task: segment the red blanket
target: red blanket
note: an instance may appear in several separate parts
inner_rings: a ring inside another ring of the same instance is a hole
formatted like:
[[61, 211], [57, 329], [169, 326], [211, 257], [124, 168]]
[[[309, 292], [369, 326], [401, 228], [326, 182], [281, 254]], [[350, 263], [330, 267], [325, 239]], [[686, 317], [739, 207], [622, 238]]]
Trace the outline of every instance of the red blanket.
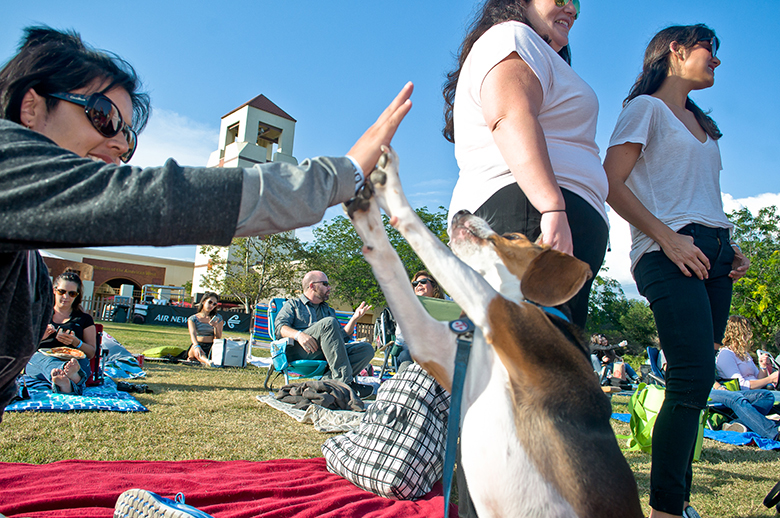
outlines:
[[219, 518], [270, 517], [274, 518], [355, 517], [389, 518], [394, 517], [428, 517], [443, 516], [443, 502], [440, 483], [425, 498], [415, 501], [394, 501], [363, 491], [344, 479], [327, 471], [324, 458], [298, 460], [275, 460], [263, 462], [234, 461], [224, 462], [203, 460], [171, 462], [123, 461], [108, 462], [72, 460], [40, 465], [13, 463], [0, 463], [0, 512], [9, 518], [16, 516], [35, 517], [111, 517], [118, 495], [129, 488], [142, 488], [172, 499], [178, 491], [184, 493], [187, 503]]

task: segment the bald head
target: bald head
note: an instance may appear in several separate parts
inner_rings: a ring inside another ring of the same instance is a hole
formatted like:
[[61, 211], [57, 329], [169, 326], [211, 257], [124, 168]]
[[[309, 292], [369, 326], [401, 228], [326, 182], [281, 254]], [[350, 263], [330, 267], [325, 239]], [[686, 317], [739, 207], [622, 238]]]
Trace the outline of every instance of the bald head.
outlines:
[[310, 271], [303, 276], [302, 287], [304, 295], [311, 301], [316, 304], [328, 300], [331, 288], [330, 288], [327, 275], [321, 271]]

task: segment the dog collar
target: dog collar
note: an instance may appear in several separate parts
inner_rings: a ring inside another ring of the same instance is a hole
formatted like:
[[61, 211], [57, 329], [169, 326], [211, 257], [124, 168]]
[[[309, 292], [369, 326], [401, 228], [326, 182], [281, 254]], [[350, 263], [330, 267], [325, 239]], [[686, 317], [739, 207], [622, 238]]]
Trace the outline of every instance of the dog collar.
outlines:
[[569, 317], [564, 313], [560, 310], [554, 307], [543, 306], [527, 299], [524, 301], [539, 308], [550, 315], [557, 317], [567, 322], [567, 323], [571, 323]]

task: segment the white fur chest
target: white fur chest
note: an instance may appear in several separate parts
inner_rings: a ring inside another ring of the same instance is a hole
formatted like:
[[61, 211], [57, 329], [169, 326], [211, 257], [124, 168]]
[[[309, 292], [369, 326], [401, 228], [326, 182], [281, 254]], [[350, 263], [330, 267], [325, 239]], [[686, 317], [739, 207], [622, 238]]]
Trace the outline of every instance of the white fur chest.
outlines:
[[516, 433], [512, 400], [509, 392], [507, 371], [484, 340], [482, 333], [476, 333], [464, 393], [461, 439], [461, 460], [475, 507], [480, 517], [576, 517], [574, 510], [540, 474], [524, 451]]

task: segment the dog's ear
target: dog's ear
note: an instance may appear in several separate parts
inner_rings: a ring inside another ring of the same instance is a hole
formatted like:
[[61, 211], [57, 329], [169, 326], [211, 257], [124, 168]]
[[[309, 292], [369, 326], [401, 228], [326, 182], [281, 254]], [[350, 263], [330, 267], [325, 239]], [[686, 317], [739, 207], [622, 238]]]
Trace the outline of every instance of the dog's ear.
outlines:
[[543, 306], [556, 306], [564, 303], [572, 298], [592, 275], [590, 268], [586, 263], [567, 254], [547, 248], [537, 255], [528, 266], [521, 279], [521, 287], [523, 296], [527, 299]]

